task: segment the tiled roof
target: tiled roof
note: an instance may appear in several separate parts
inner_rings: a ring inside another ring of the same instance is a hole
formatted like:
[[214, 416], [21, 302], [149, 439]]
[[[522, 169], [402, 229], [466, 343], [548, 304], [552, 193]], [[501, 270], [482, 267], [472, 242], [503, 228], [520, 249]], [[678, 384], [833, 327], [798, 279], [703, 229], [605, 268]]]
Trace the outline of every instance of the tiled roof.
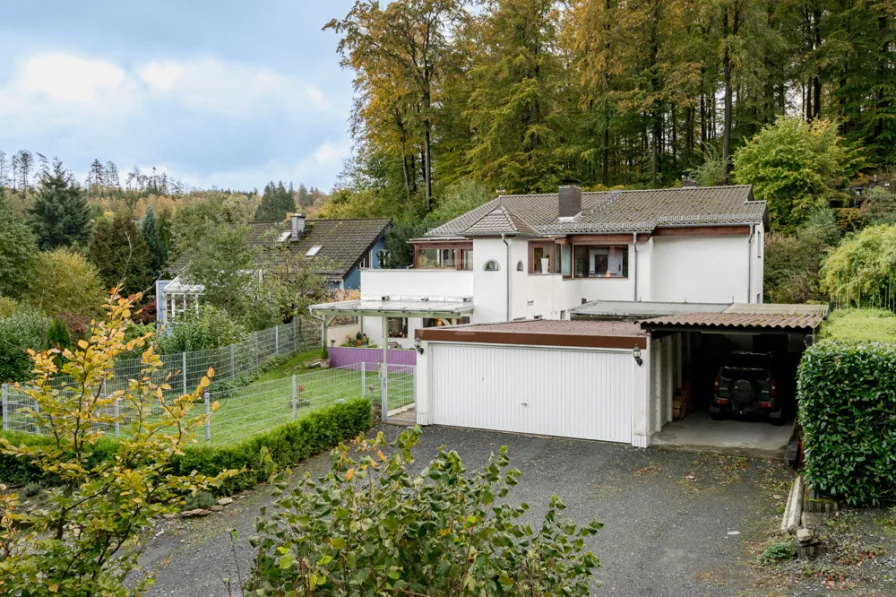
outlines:
[[762, 224], [766, 216], [766, 202], [751, 200], [751, 187], [747, 185], [712, 187], [686, 187], [669, 189], [586, 192], [582, 193], [582, 211], [570, 221], [559, 221], [559, 197], [558, 193], [501, 196], [428, 232], [425, 237], [459, 237], [468, 235], [468, 230], [499, 207], [503, 207], [541, 234], [652, 232], [656, 227], [683, 226], [705, 224]]
[[498, 205], [494, 209], [483, 216], [464, 231], [464, 236], [485, 236], [505, 233], [506, 234], [529, 234], [538, 235], [537, 231], [522, 219], [503, 205]]
[[[344, 277], [385, 231], [392, 221], [384, 219], [356, 219], [306, 220], [304, 233], [298, 241], [279, 241], [286, 233], [291, 231], [291, 221], [271, 223], [250, 223], [249, 228], [249, 244], [259, 247], [273, 246], [282, 243], [288, 246], [292, 253], [304, 255], [314, 246], [321, 247], [313, 258], [324, 266], [316, 273], [334, 277]], [[168, 270], [179, 274], [189, 264], [189, 255], [183, 255]]]
[[726, 328], [756, 328], [790, 330], [815, 330], [827, 316], [828, 310], [827, 305], [750, 304], [734, 304], [723, 312], [698, 312], [667, 316], [644, 320], [640, 323], [644, 329], [675, 327]]

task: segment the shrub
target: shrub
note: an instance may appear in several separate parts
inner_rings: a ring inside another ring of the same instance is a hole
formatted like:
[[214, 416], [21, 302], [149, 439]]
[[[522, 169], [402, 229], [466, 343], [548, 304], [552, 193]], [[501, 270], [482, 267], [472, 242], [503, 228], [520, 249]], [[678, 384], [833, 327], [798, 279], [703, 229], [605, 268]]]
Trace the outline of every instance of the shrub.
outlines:
[[32, 309], [20, 309], [9, 317], [0, 319], [0, 383], [14, 381], [23, 381], [31, 378], [33, 363], [26, 351], [30, 349], [39, 351], [46, 347], [46, 338], [49, 322], [44, 316]]
[[258, 550], [254, 574], [247, 588], [255, 594], [340, 596], [345, 595], [527, 595], [532, 597], [590, 595], [593, 572], [600, 562], [585, 546], [585, 539], [596, 534], [602, 525], [593, 521], [582, 527], [560, 517], [564, 506], [555, 495], [537, 528], [520, 522], [529, 505], [509, 505], [507, 498], [520, 477], [519, 471], [510, 469], [506, 446], [478, 472], [468, 475], [458, 454], [443, 447], [423, 471], [413, 474], [408, 470], [413, 462], [411, 451], [420, 436], [419, 428], [401, 434], [386, 457], [382, 432], [375, 440], [359, 439], [351, 446], [339, 445], [338, 458], [329, 474], [314, 482], [309, 476], [287, 493], [285, 482], [276, 483], [280, 496], [270, 511], [263, 510], [255, 526], [259, 536], [250, 541]]
[[832, 497], [845, 500], [850, 505], [875, 504], [896, 498], [896, 382], [896, 346], [876, 343], [827, 340], [810, 347], [804, 354], [798, 371], [799, 421], [802, 428], [806, 478], [817, 491]]
[[25, 297], [26, 301], [50, 316], [57, 316], [64, 313], [80, 316], [91, 317], [99, 313], [105, 298], [105, 294], [96, 268], [81, 255], [69, 249], [62, 248], [49, 252], [39, 253], [35, 259], [33, 273], [29, 278]]
[[[205, 377], [193, 393], [166, 399], [161, 387], [152, 383], [151, 376], [162, 364], [151, 348], [144, 352], [141, 376], [132, 380], [127, 390], [106, 394], [100, 389], [111, 376], [114, 360], [120, 352], [146, 343], [146, 336], [126, 343], [122, 339], [134, 302], [112, 295], [107, 305], [107, 318], [91, 326], [89, 339], [61, 352], [64, 363], [60, 368], [55, 350], [33, 355], [35, 381], [24, 391], [35, 405], [22, 413], [47, 439], [42, 442], [16, 444], [0, 437], [0, 451], [37, 468], [43, 477], [56, 485], [44, 508], [21, 511], [17, 493], [0, 493], [0, 593], [8, 595], [131, 595], [124, 581], [137, 566], [140, 550], [129, 549], [157, 516], [178, 510], [184, 493], [200, 491], [236, 473], [225, 470], [215, 477], [170, 474], [170, 461], [205, 422], [207, 415], [192, 416], [190, 411], [210, 381]], [[103, 437], [103, 426], [125, 424], [127, 431], [115, 444], [114, 457], [103, 449], [93, 449]], [[139, 594], [147, 585], [140, 581], [132, 593]]]
[[[194, 445], [184, 448], [183, 454], [174, 457], [170, 464], [170, 473], [180, 475], [190, 475], [193, 471], [213, 477], [224, 470], [240, 470], [239, 474], [225, 480], [210, 492], [219, 495], [229, 495], [267, 481], [275, 467], [290, 467], [307, 458], [333, 448], [341, 441], [351, 439], [368, 430], [373, 423], [372, 408], [368, 400], [359, 398], [319, 409], [298, 421], [285, 424], [241, 442], [219, 446]], [[0, 478], [3, 482], [21, 485], [31, 482], [40, 482], [50, 485], [54, 482], [44, 474], [28, 459], [15, 457], [0, 452]], [[105, 437], [89, 449], [89, 461], [94, 464], [114, 458], [118, 443], [113, 438]], [[5, 431], [1, 436], [13, 444], [35, 446], [48, 444], [50, 440], [46, 437]]]
[[248, 330], [241, 324], [232, 320], [226, 311], [210, 305], [202, 305], [197, 312], [189, 312], [170, 327], [168, 334], [158, 339], [158, 346], [161, 354], [170, 354], [184, 352], [207, 350], [238, 343], [248, 338]]
[[58, 319], [53, 319], [50, 324], [47, 330], [47, 343], [49, 347], [59, 349], [69, 348], [71, 345], [71, 337], [65, 323]]
[[353, 438], [369, 429], [373, 422], [371, 403], [365, 399], [355, 399], [321, 409], [300, 420], [282, 425], [268, 432], [248, 438], [242, 442], [220, 446], [194, 446], [186, 448], [183, 455], [173, 459], [173, 471], [177, 474], [189, 474], [194, 471], [207, 475], [216, 474], [212, 471], [232, 469], [242, 470], [240, 474], [224, 481], [217, 491], [222, 494], [231, 494], [254, 486], [267, 480], [275, 467], [289, 467], [309, 457], [330, 449], [342, 441]]
[[5, 318], [10, 316], [16, 311], [18, 307], [18, 303], [13, 299], [9, 297], [4, 296], [0, 296], [0, 318]]
[[896, 342], [896, 314], [886, 310], [868, 309], [840, 309], [834, 311], [823, 324], [819, 337], [823, 339], [835, 339], [857, 341], [866, 341], [892, 343]]
[[821, 286], [831, 299], [850, 306], [882, 306], [893, 303], [896, 292], [896, 225], [879, 225], [869, 227], [856, 234], [848, 235], [838, 247], [828, 255], [824, 262], [821, 274]]
[[792, 540], [786, 540], [771, 545], [766, 548], [759, 557], [759, 561], [760, 565], [767, 566], [793, 559], [797, 556], [797, 551], [794, 546]]

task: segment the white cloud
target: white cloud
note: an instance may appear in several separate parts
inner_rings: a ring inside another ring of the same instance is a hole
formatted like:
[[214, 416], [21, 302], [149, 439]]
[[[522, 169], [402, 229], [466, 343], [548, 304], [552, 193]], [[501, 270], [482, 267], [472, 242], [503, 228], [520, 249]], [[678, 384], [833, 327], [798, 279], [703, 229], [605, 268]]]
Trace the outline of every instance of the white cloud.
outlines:
[[120, 68], [106, 61], [86, 59], [66, 54], [54, 53], [36, 56], [26, 62], [12, 83], [12, 87], [25, 94], [45, 94], [51, 101], [66, 102], [95, 102], [117, 92], [125, 80], [125, 72]]
[[185, 61], [151, 62], [137, 70], [139, 76], [153, 91], [196, 110], [209, 111], [214, 113], [235, 115], [244, 114], [263, 105], [273, 104], [295, 111], [309, 108], [326, 109], [331, 108], [323, 93], [318, 89], [266, 68], [259, 68], [223, 62], [215, 58], [202, 58]]
[[239, 188], [263, 185], [267, 180], [294, 180], [326, 188], [333, 183], [351, 149], [348, 140], [343, 138], [345, 127], [344, 97], [332, 102], [319, 87], [283, 72], [205, 57], [171, 60], [149, 60], [130, 65], [93, 57], [58, 52], [31, 54], [16, 62], [11, 76], [0, 83], [0, 148], [10, 152], [23, 147], [60, 157], [79, 171], [95, 157], [114, 160], [124, 172], [131, 164], [152, 165], [194, 185]]

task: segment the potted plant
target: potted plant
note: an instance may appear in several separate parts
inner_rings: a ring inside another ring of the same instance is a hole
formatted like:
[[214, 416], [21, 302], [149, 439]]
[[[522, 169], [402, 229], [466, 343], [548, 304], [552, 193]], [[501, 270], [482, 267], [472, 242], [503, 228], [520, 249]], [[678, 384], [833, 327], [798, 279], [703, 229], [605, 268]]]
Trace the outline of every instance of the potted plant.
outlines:
[[327, 347], [325, 345], [322, 349], [321, 353], [320, 368], [329, 368], [330, 366], [329, 352]]

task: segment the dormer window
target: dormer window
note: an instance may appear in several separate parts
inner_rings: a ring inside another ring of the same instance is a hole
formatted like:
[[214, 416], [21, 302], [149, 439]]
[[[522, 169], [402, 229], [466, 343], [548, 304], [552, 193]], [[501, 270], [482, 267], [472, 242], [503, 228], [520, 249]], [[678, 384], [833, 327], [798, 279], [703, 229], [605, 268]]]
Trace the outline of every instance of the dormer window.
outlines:
[[321, 245], [313, 245], [305, 254], [306, 257], [312, 257], [314, 256], [319, 252], [322, 247]]

